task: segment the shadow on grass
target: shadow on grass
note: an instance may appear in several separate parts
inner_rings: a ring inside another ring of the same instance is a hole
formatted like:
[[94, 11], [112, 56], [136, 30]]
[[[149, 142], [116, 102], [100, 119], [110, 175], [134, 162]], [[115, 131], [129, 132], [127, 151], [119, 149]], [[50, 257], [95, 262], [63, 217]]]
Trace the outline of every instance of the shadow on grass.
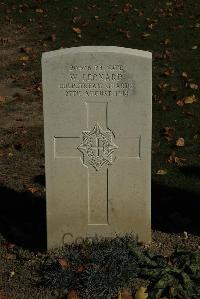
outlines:
[[[5, 187], [0, 187], [0, 232], [7, 240], [20, 246], [34, 251], [37, 250], [45, 251], [47, 242], [46, 238], [47, 234], [46, 229], [46, 207], [45, 198], [35, 196], [29, 192], [17, 192]], [[152, 228], [158, 230], [166, 232], [174, 233], [186, 231], [195, 235], [200, 235], [200, 196], [199, 194], [153, 183], [152, 188]], [[45, 183], [44, 182], [43, 176], [35, 178], [35, 180]]]
[[200, 194], [167, 186], [155, 184], [154, 182], [152, 185], [152, 228], [158, 230], [166, 232], [175, 233], [186, 231], [195, 235], [200, 235]]
[[36, 250], [40, 250], [42, 251], [46, 249], [46, 206], [45, 199], [41, 197], [36, 197], [30, 192], [17, 192], [8, 188], [4, 187], [0, 187], [0, 233], [5, 237], [7, 241], [14, 243], [20, 246], [34, 251]]
[[45, 175], [38, 175], [34, 177], [34, 183], [37, 183], [44, 187], [45, 187]]
[[180, 171], [186, 176], [191, 177], [195, 177], [199, 179], [200, 179], [200, 167], [194, 166], [184, 166], [180, 168]]

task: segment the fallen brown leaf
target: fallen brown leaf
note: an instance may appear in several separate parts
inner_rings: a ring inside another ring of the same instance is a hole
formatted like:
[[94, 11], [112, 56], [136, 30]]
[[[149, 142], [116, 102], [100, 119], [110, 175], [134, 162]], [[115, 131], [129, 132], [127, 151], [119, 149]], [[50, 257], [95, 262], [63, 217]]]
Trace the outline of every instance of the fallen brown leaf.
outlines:
[[167, 59], [168, 58], [172, 57], [172, 52], [168, 51], [170, 50], [165, 49], [164, 51], [163, 58]]
[[45, 11], [43, 9], [39, 8], [38, 7], [35, 11], [38, 13], [43, 13]]
[[169, 141], [173, 139], [174, 135], [174, 131], [175, 131], [173, 128], [169, 127], [165, 127], [163, 130], [163, 134], [165, 138]]
[[184, 99], [184, 103], [187, 104], [192, 104], [196, 102], [197, 102], [197, 97], [196, 99], [195, 95], [191, 95], [193, 96], [189, 96]]
[[175, 152], [172, 152], [172, 153], [169, 157], [167, 161], [169, 164], [176, 164], [178, 166], [183, 166], [185, 161], [187, 160], [185, 158], [177, 157]]
[[33, 194], [37, 192], [38, 190], [39, 192], [39, 188], [34, 186], [27, 189]]
[[1, 291], [0, 289], [0, 299], [7, 299], [8, 297], [6, 292], [5, 291]]
[[27, 56], [22, 56], [18, 59], [21, 61], [28, 61], [29, 59], [29, 57]]
[[16, 260], [16, 255], [14, 254], [8, 254], [10, 253], [7, 254], [3, 256], [5, 258], [3, 259], [10, 260]]
[[62, 269], [64, 270], [69, 268], [69, 264], [70, 265], [68, 260], [61, 258], [63, 259], [59, 259], [58, 261]]
[[131, 35], [130, 31], [126, 31], [126, 33], [125, 34], [127, 39], [130, 39], [131, 37]]
[[154, 52], [153, 54], [153, 58], [156, 59], [162, 59], [163, 55], [159, 52]]
[[181, 147], [183, 147], [185, 144], [184, 138], [180, 137], [181, 138], [178, 138], [176, 142], [176, 146]]
[[170, 91], [175, 92], [178, 90], [176, 87], [172, 86], [171, 88], [170, 86]]
[[132, 293], [130, 289], [123, 289], [120, 293], [118, 298], [116, 299], [133, 299], [133, 297]]
[[143, 39], [146, 39], [152, 34], [144, 32], [143, 31], [142, 36]]
[[198, 89], [198, 85], [194, 83], [190, 83], [189, 86], [191, 89], [197, 90]]
[[166, 45], [170, 44], [171, 40], [168, 38], [167, 37], [164, 41], [165, 46]]
[[14, 244], [7, 242], [2, 244], [1, 243], [0, 247], [7, 248], [7, 249], [11, 249], [15, 247], [17, 245], [15, 244]]
[[148, 293], [146, 293], [146, 289], [148, 289], [144, 287], [140, 287], [137, 291], [135, 295], [135, 299], [146, 299], [148, 297]]
[[76, 291], [74, 290], [70, 290], [67, 295], [67, 299], [78, 299], [79, 298]]
[[163, 108], [162, 106], [163, 111], [171, 111], [171, 107], [168, 105], [163, 105]]
[[6, 150], [0, 149], [0, 157], [3, 157], [7, 155], [7, 152], [5, 151]]
[[147, 26], [150, 30], [154, 30], [153, 29], [155, 25], [155, 24], [152, 23]]
[[81, 18], [80, 14], [79, 16], [74, 16], [73, 18], [73, 22], [74, 24], [78, 22]]
[[179, 100], [175, 103], [180, 107], [183, 107], [184, 105], [184, 101], [183, 100]]
[[183, 111], [183, 114], [187, 116], [188, 117], [194, 117], [195, 115], [195, 113], [190, 111]]
[[127, 13], [132, 9], [132, 4], [130, 3], [126, 3], [123, 9], [124, 12]]
[[169, 84], [164, 81], [160, 81], [158, 85], [158, 86], [161, 90], [166, 88], [168, 85]]
[[5, 101], [7, 98], [7, 96], [0, 96], [0, 102], [5, 102]]
[[51, 35], [51, 39], [54, 43], [56, 40], [56, 35], [57, 34], [53, 33]]
[[155, 173], [158, 175], [163, 175], [167, 174], [167, 171], [162, 169], [159, 170]]
[[72, 27], [73, 32], [75, 32], [77, 34], [81, 34], [81, 29], [78, 27]]
[[183, 166], [184, 165], [183, 161], [184, 162], [187, 160], [185, 158], [175, 157], [174, 160], [175, 164], [177, 164], [179, 166]]
[[171, 76], [174, 72], [174, 70], [170, 68], [169, 68], [165, 70], [164, 73], [165, 76]]
[[78, 267], [75, 272], [77, 273], [81, 273], [85, 271], [87, 268], [87, 266], [82, 265]]
[[118, 31], [124, 34], [127, 39], [130, 39], [131, 38], [131, 34], [130, 31], [120, 28]]
[[186, 82], [188, 80], [188, 76], [186, 72], [182, 72], [181, 76], [183, 80], [184, 79]]

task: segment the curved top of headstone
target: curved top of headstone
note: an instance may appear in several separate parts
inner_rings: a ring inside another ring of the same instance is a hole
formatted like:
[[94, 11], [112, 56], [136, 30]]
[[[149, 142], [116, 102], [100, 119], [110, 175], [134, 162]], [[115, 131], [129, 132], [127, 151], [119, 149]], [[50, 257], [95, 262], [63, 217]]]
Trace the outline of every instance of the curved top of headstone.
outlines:
[[77, 47], [65, 48], [61, 49], [43, 53], [42, 56], [43, 59], [58, 56], [68, 54], [85, 53], [83, 52], [88, 53], [114, 53], [121, 54], [132, 55], [147, 58], [152, 58], [152, 53], [148, 51], [146, 51], [135, 49], [127, 48], [123, 47], [111, 46], [79, 46], [81, 47]]

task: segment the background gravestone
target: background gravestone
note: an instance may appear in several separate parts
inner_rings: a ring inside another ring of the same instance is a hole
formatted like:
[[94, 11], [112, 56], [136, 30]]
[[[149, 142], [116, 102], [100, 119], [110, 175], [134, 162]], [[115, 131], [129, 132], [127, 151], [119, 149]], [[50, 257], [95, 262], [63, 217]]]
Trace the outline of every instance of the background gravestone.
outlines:
[[67, 242], [71, 242], [81, 237], [92, 236], [111, 236], [116, 233], [121, 234], [134, 232], [138, 235], [140, 240], [146, 241], [150, 240], [151, 223], [150, 216], [151, 156], [151, 78], [152, 67], [151, 53], [137, 50], [116, 47], [92, 46], [63, 49], [43, 54], [42, 64], [44, 107], [45, 147], [47, 206], [47, 230], [48, 248], [59, 246]]

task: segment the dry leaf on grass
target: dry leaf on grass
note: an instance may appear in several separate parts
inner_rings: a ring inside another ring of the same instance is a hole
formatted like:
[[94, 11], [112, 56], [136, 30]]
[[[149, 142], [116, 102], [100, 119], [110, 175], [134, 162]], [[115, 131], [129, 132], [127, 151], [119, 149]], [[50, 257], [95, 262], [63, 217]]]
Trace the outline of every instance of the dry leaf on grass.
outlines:
[[79, 299], [79, 298], [76, 291], [74, 290], [70, 290], [67, 295], [67, 299]]
[[181, 138], [178, 138], [176, 142], [176, 146], [181, 147], [183, 147], [185, 145], [184, 138], [180, 137]]
[[69, 264], [70, 265], [68, 260], [61, 258], [63, 259], [59, 259], [58, 261], [62, 269], [64, 270], [69, 268]]
[[167, 45], [171, 43], [171, 40], [168, 38], [167, 37], [164, 41], [164, 44]]
[[0, 289], [0, 299], [8, 299], [7, 293], [5, 291], [1, 291]]
[[124, 12], [127, 13], [131, 10], [133, 6], [132, 5], [131, 3], [126, 3], [123, 9]]
[[28, 61], [29, 59], [29, 57], [27, 56], [22, 56], [18, 59], [21, 61]]
[[38, 190], [39, 192], [39, 188], [34, 186], [27, 189], [33, 194], [37, 192]]
[[183, 114], [187, 116], [185, 117], [194, 117], [195, 115], [195, 113], [190, 111], [183, 111]]
[[163, 74], [166, 76], [169, 76], [173, 74], [174, 72], [174, 70], [170, 68], [169, 68], [165, 70]]
[[73, 18], [73, 22], [74, 24], [78, 22], [79, 20], [80, 22], [81, 16], [79, 14], [78, 16], [74, 16]]
[[166, 88], [166, 86], [167, 88], [169, 84], [164, 81], [160, 81], [158, 85], [158, 87], [162, 90]]
[[170, 86], [170, 91], [172, 92], [176, 92], [178, 89], [176, 87], [172, 86], [171, 88]]
[[77, 273], [81, 273], [86, 271], [91, 265], [89, 264], [84, 264], [86, 265], [81, 265], [77, 268], [75, 272]]
[[188, 76], [186, 72], [182, 72], [181, 77], [185, 80], [189, 79], [188, 78]]
[[163, 134], [165, 138], [169, 141], [173, 139], [175, 129], [174, 131], [174, 128], [169, 127], [165, 127], [163, 130]]
[[172, 153], [167, 160], [168, 163], [171, 164], [176, 164], [176, 165], [181, 167], [182, 165], [183, 167], [184, 163], [186, 160], [185, 158], [177, 157], [175, 152], [172, 152]]
[[184, 162], [187, 160], [184, 158], [176, 157], [175, 156], [174, 161], [177, 166], [181, 166], [180, 167], [184, 165], [183, 161]]
[[191, 89], [197, 90], [198, 88], [198, 84], [194, 83], [190, 83], [189, 85]]
[[16, 260], [16, 255], [14, 254], [8, 254], [10, 253], [7, 254], [3, 256], [5, 258], [3, 259], [10, 260]]
[[167, 171], [163, 169], [161, 169], [157, 171], [156, 174], [159, 175], [163, 175], [167, 174]]
[[4, 157], [6, 154], [5, 150], [1, 149], [0, 150], [0, 157]]
[[81, 29], [78, 27], [72, 27], [73, 32], [75, 32], [77, 34], [81, 34]]
[[148, 297], [148, 293], [146, 293], [146, 288], [144, 287], [140, 287], [137, 291], [135, 295], [135, 299], [147, 299]]
[[130, 39], [131, 38], [131, 34], [130, 31], [120, 28], [119, 29], [118, 31], [124, 34], [127, 39]]
[[187, 104], [192, 104], [197, 102], [197, 97], [196, 99], [195, 95], [191, 95], [193, 96], [189, 96], [184, 99], [184, 103]]
[[185, 241], [187, 238], [188, 240], [188, 234], [185, 230], [183, 233]]
[[146, 39], [152, 34], [144, 32], [143, 31], [142, 36], [143, 39]]
[[0, 96], [0, 103], [2, 102], [6, 102], [5, 101], [7, 98], [7, 96]]
[[38, 7], [35, 11], [38, 13], [43, 13], [44, 12], [43, 9], [39, 8]]
[[57, 34], [53, 33], [51, 35], [51, 39], [54, 43], [56, 40], [56, 35]]
[[175, 103], [180, 107], [183, 107], [184, 105], [184, 101], [183, 100], [179, 100]]
[[116, 299], [133, 299], [132, 293], [130, 289], [123, 289], [120, 293], [118, 298]]
[[126, 33], [125, 34], [127, 39], [130, 39], [131, 37], [131, 35], [130, 31], [126, 31]]

